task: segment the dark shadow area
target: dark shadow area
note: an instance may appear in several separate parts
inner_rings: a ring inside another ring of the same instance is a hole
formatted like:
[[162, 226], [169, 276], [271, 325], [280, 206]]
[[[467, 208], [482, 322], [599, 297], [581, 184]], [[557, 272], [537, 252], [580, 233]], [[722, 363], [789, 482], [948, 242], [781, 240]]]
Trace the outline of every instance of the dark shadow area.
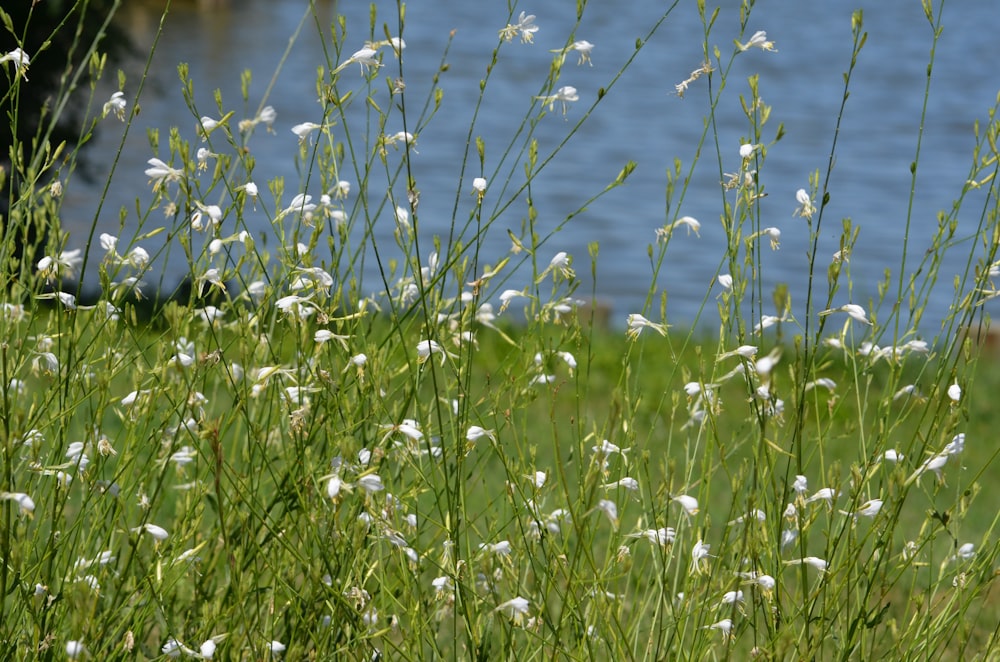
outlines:
[[107, 56], [107, 71], [113, 71], [117, 63], [133, 51], [128, 35], [112, 22], [105, 25], [114, 4], [111, 0], [92, 0], [82, 3], [66, 0], [48, 0], [44, 2], [20, 1], [6, 4], [3, 10], [10, 20], [9, 26], [0, 27], [0, 56], [19, 48], [31, 58], [25, 77], [17, 75], [9, 62], [0, 75], [0, 113], [5, 121], [0, 121], [0, 165], [6, 175], [0, 179], [0, 222], [3, 232], [5, 288], [22, 272], [22, 263], [34, 263], [38, 249], [46, 242], [45, 230], [30, 219], [23, 223], [10, 223], [10, 210], [15, 208], [22, 187], [21, 174], [13, 168], [13, 155], [18, 154], [17, 162], [30, 163], [43, 145], [76, 144], [84, 118], [72, 102], [59, 116], [53, 118], [54, 102], [61, 89], [81, 67], [87, 67], [91, 45], [97, 42], [99, 51]]

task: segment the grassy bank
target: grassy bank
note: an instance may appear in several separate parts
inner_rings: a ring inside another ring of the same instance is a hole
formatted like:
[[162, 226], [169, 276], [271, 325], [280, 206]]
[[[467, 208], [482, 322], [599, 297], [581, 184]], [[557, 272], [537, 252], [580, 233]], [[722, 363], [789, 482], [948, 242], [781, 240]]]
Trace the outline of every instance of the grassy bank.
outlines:
[[[572, 316], [560, 324], [470, 328], [476, 343], [447, 344], [422, 362], [416, 348], [424, 326], [369, 314], [335, 324], [277, 317], [267, 323], [246, 306], [234, 306], [226, 323], [207, 325], [195, 311], [172, 306], [155, 326], [134, 326], [96, 310], [50, 311], [8, 326], [7, 357], [19, 377], [5, 402], [9, 475], [34, 506], [9, 499], [6, 630], [22, 650], [47, 648], [43, 632], [55, 625], [81, 639], [97, 655], [155, 654], [170, 638], [194, 646], [215, 636], [231, 652], [263, 650], [273, 638], [298, 651], [333, 651], [361, 658], [374, 648], [401, 655], [499, 655], [511, 646], [596, 656], [629, 651], [640, 658], [698, 646], [744, 656], [754, 647], [784, 658], [809, 645], [824, 659], [846, 653], [840, 634], [858, 628], [852, 654], [902, 654], [911, 643], [906, 632], [936, 628], [936, 651], [963, 656], [992, 642], [996, 512], [985, 488], [995, 474], [995, 448], [986, 442], [997, 420], [991, 397], [1000, 379], [993, 356], [976, 363], [976, 388], [957, 407], [934, 382], [941, 357], [858, 363], [856, 352], [828, 349], [816, 361], [825, 383], [806, 390], [803, 463], [797, 465], [787, 420], [761, 416], [759, 399], [748, 399], [745, 372], [699, 394], [692, 388], [778, 352], [762, 343], [757, 358], [718, 359], [718, 341], [670, 333], [629, 340], [624, 333], [581, 326]], [[960, 431], [969, 442], [940, 472], [911, 477]], [[795, 349], [779, 344], [781, 354], [768, 383], [776, 390], [795, 383]], [[331, 328], [351, 346], [374, 348], [363, 364], [334, 339], [317, 343], [317, 332]], [[715, 395], [704, 421], [692, 424], [692, 411], [707, 391]], [[878, 514], [853, 516], [871, 496], [885, 500]], [[727, 618], [736, 622], [730, 638], [705, 628]], [[811, 556], [830, 564], [825, 572], [791, 563]], [[918, 383], [919, 392], [893, 400], [899, 382]], [[776, 586], [761, 591], [753, 574], [773, 576]], [[525, 614], [505, 601], [531, 595]], [[691, 550], [700, 540], [712, 554], [696, 561]], [[37, 347], [47, 338], [58, 368]], [[838, 493], [829, 500], [815, 497], [822, 487]], [[797, 493], [796, 475], [806, 476], [808, 487]], [[720, 604], [731, 591], [741, 600]]]

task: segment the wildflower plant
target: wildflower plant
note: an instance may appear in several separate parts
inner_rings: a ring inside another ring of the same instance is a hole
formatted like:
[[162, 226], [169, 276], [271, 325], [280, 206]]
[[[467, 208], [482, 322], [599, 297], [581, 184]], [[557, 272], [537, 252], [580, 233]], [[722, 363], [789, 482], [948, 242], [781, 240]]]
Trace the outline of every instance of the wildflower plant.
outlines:
[[[149, 188], [117, 231], [96, 222], [89, 237], [68, 236], [60, 227], [58, 184], [69, 185], [77, 154], [44, 141], [29, 162], [16, 150], [4, 191], [16, 190], [0, 255], [4, 272], [0, 503], [0, 639], [25, 658], [61, 650], [69, 657], [326, 658], [735, 658], [802, 659], [995, 655], [995, 610], [986, 601], [997, 561], [996, 514], [986, 495], [995, 456], [971, 407], [982, 402], [980, 363], [960, 331], [976, 325], [998, 278], [997, 122], [992, 111], [979, 129], [968, 181], [988, 190], [978, 228], [960, 243], [955, 222], [971, 183], [941, 218], [926, 254], [905, 257], [871, 301], [856, 300], [849, 259], [861, 229], [845, 219], [834, 258], [819, 251], [839, 130], [831, 135], [829, 153], [779, 216], [764, 212], [768, 152], [783, 148], [780, 110], [761, 101], [767, 78], [730, 79], [737, 58], [781, 58], [780, 36], [750, 30], [753, 3], [743, 3], [738, 34], [725, 34], [701, 1], [705, 61], [677, 73], [676, 97], [706, 106], [695, 160], [667, 171], [665, 220], [649, 227], [650, 286], [643, 310], [622, 311], [612, 332], [602, 331], [585, 309], [579, 273], [597, 269], [599, 247], [574, 257], [559, 243], [574, 213], [543, 233], [530, 192], [647, 42], [657, 38], [676, 3], [656, 21], [593, 99], [562, 79], [595, 75], [591, 55], [610, 58], [595, 36], [577, 34], [587, 3], [579, 2], [573, 30], [559, 35], [515, 3], [498, 31], [491, 61], [506, 49], [531, 49], [543, 66], [506, 143], [480, 136], [472, 119], [462, 168], [451, 191], [425, 189], [417, 146], [445, 99], [442, 76], [426, 89], [408, 86], [404, 6], [357, 26], [336, 18], [316, 81], [317, 105], [281, 119], [267, 98], [251, 99], [246, 72], [242, 100], [198, 98], [187, 66], [177, 67], [190, 118], [150, 133]], [[683, 212], [687, 184], [697, 166], [717, 170], [723, 246], [702, 306], [718, 335], [699, 339], [697, 323], [671, 318], [660, 273], [708, 226]], [[793, 303], [786, 287], [765, 292], [762, 279], [783, 232], [808, 235], [807, 300]], [[932, 340], [920, 335], [922, 313], [940, 273], [942, 252], [970, 247], [947, 319]], [[152, 261], [169, 250], [182, 252], [192, 291], [140, 321], [138, 304], [155, 290]], [[111, 98], [89, 98], [93, 120], [130, 124], [141, 87], [121, 75]], [[263, 140], [285, 141], [300, 180], [255, 178], [255, 148]], [[447, 234], [425, 231], [419, 201], [434, 196], [453, 201]], [[866, 36], [860, 11], [854, 15], [839, 124]], [[723, 143], [715, 116], [729, 103], [742, 109], [746, 135], [736, 144]], [[30, 222], [45, 224], [47, 241], [31, 265], [13, 258]], [[0, 56], [15, 90], [26, 83], [27, 53]], [[603, 190], [580, 193], [579, 210], [626, 181], [637, 165], [626, 162]], [[476, 111], [504, 68], [485, 63]], [[73, 280], [89, 269], [98, 273], [99, 295], [91, 297]], [[940, 8], [924, 3], [935, 41], [941, 30]], [[263, 219], [277, 243], [265, 245], [254, 229]], [[491, 254], [486, 238], [500, 235], [509, 249]], [[105, 75], [95, 44], [89, 76]], [[302, 23], [320, 22], [311, 7]]]

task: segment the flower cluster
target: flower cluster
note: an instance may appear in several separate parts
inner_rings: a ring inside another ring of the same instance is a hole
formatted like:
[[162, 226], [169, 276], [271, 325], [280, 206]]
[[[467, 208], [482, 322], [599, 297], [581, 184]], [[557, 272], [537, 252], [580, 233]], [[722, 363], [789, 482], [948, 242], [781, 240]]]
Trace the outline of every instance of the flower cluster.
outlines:
[[[403, 38], [387, 35], [326, 66], [317, 84], [324, 110], [296, 117], [277, 132], [278, 113], [264, 102], [237, 122], [235, 111], [193, 115], [148, 161], [140, 217], [162, 209], [166, 227], [97, 232], [99, 291], [82, 299], [61, 290], [87, 263], [62, 233], [22, 267], [24, 299], [1, 301], [5, 472], [0, 494], [6, 606], [0, 632], [27, 657], [65, 650], [66, 658], [312, 659], [342, 650], [363, 658], [487, 655], [502, 648], [526, 657], [669, 657], [680, 641], [693, 658], [779, 658], [795, 643], [797, 656], [821, 659], [853, 650], [900, 652], [895, 623], [916, 639], [962, 615], [988, 590], [997, 545], [972, 538], [967, 516], [981, 489], [980, 444], [971, 405], [979, 396], [965, 363], [909, 330], [889, 340], [886, 309], [835, 281], [852, 248], [846, 238], [830, 266], [827, 302], [800, 313], [780, 287], [768, 309], [760, 275], [782, 242], [782, 228], [767, 225], [759, 174], [772, 147], [757, 126], [723, 157], [739, 166], [720, 183], [725, 252], [704, 284], [707, 304], [716, 285], [720, 326], [710, 341], [682, 335], [655, 278], [644, 306], [600, 330], [596, 303], [586, 315], [572, 249], [534, 224], [545, 211], [528, 197], [520, 232], [507, 228], [509, 243], [488, 241], [524, 196], [505, 172], [493, 171], [482, 140], [477, 174], [454, 177], [454, 214], [468, 214], [449, 237], [430, 236], [420, 222], [420, 196], [437, 196], [413, 160], [438, 147], [399, 102], [403, 80], [376, 85], [385, 58], [404, 58]], [[594, 44], [568, 36], [526, 114], [525, 174], [535, 177], [539, 106], [565, 113], [581, 94], [558, 79], [568, 55], [589, 66]], [[141, 321], [151, 265], [161, 252], [156, 236], [179, 237], [189, 287]], [[643, 246], [657, 275], [676, 265], [667, 254], [716, 228], [671, 206]], [[253, 159], [260, 140], [274, 140], [305, 173], [299, 187], [262, 179]], [[533, 15], [524, 13], [498, 32], [502, 44], [543, 38]], [[822, 203], [816, 175], [794, 198], [809, 229]], [[363, 96], [378, 119], [367, 132], [347, 131], [351, 99]], [[1000, 273], [992, 256], [980, 264], [977, 299]], [[126, 120], [128, 100], [119, 90], [100, 112]], [[932, 605], [942, 616], [927, 620], [924, 586], [947, 596]], [[0, 58], [23, 76], [29, 60], [19, 49]], [[706, 62], [675, 88], [679, 96], [713, 67]], [[736, 51], [775, 46], [760, 31]], [[54, 179], [43, 204], [57, 205], [62, 180]], [[357, 64], [363, 78], [342, 74]]]

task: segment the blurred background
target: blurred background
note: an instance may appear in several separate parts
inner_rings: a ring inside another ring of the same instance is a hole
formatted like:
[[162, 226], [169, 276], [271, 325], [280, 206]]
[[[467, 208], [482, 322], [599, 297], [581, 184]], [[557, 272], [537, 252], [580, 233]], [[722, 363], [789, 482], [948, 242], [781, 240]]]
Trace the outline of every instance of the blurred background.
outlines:
[[[677, 232], [655, 286], [667, 294], [667, 319], [675, 325], [710, 324], [717, 319], [712, 279], [724, 257], [719, 167], [714, 146], [707, 144], [680, 207], [665, 208], [666, 170], [679, 158], [686, 172], [696, 153], [708, 104], [707, 80], [696, 81], [681, 99], [673, 88], [702, 63], [703, 30], [692, 0], [678, 6], [560, 155], [538, 178], [531, 189], [543, 235], [613, 179], [628, 159], [639, 164], [629, 181], [572, 219], [539, 254], [543, 265], [559, 250], [573, 254], [583, 296], [592, 289], [587, 244], [600, 242], [595, 292], [618, 324], [643, 309], [653, 270], [646, 252], [657, 228], [683, 214], [701, 220], [700, 237]], [[178, 62], [189, 63], [199, 114], [219, 117], [214, 90], [239, 121], [267, 103], [278, 111], [273, 135], [258, 131], [251, 144], [259, 166], [255, 177], [266, 199], [265, 179], [284, 175], [288, 202], [298, 185], [293, 124], [322, 120], [315, 87], [316, 68], [324, 63], [336, 14], [345, 15], [348, 33], [343, 49], [348, 56], [370, 37], [370, 2], [291, 0], [172, 1], [137, 115], [100, 215], [94, 215], [124, 126], [106, 119], [85, 152], [87, 169], [67, 187], [62, 226], [70, 232], [69, 249], [83, 246], [91, 227], [128, 238], [137, 205], [150, 200], [145, 161], [152, 156], [168, 157], [164, 137], [172, 125], [193, 142], [196, 117], [184, 104], [176, 70]], [[736, 59], [718, 115], [723, 172], [739, 170], [738, 148], [749, 132], [737, 95], [749, 96], [746, 76], [759, 72], [761, 97], [773, 110], [764, 135], [769, 141], [783, 122], [785, 138], [771, 146], [760, 177], [769, 195], [761, 201], [763, 224], [781, 229], [781, 248], [763, 255], [765, 294], [778, 283], [789, 283], [796, 313], [804, 306], [807, 233], [805, 220], [793, 216], [796, 189], [807, 188], [810, 172], [826, 169], [850, 56], [852, 14], [858, 3], [769, 0], [753, 10], [746, 35], [764, 29], [778, 52], [748, 51]], [[909, 167], [915, 157], [933, 33], [918, 2], [873, 2], [863, 8], [868, 41], [858, 61], [840, 134], [820, 248], [818, 293], [825, 294], [825, 266], [838, 247], [843, 218], [850, 217], [862, 232], [849, 264], [854, 292], [842, 289], [836, 303], [853, 301], [867, 307], [887, 269], [899, 272], [911, 179]], [[407, 98], [414, 108], [423, 104], [453, 29], [454, 36], [440, 85], [445, 91], [442, 109], [419, 136], [412, 166], [421, 194], [419, 231], [426, 240], [450, 228], [466, 134], [478, 89], [500, 28], [507, 24], [506, 4], [440, 0], [407, 4], [404, 60]], [[985, 121], [1000, 91], [1000, 68], [995, 67], [1000, 19], [993, 0], [967, 0], [944, 7], [944, 31], [937, 47], [913, 207], [907, 272], [914, 269], [930, 244], [940, 210], [950, 210], [970, 172], [976, 120]], [[668, 5], [660, 0], [591, 0], [575, 38], [593, 43], [592, 66], [578, 66], [570, 53], [559, 84], [577, 87], [580, 97], [564, 118], [557, 110], [544, 118], [537, 133], [543, 150], [558, 143], [634, 51], [636, 39], [647, 32]], [[487, 142], [487, 168], [494, 164], [544, 81], [554, 50], [564, 45], [572, 27], [571, 3], [539, 3], [517, 7], [537, 16], [534, 44], [504, 45], [474, 132]], [[965, 200], [957, 237], [921, 326], [923, 335], [934, 337], [951, 301], [954, 276], [962, 272], [987, 195], [980, 189]], [[125, 93], [131, 99], [152, 45], [165, 2], [128, 1], [114, 24], [133, 46], [119, 64], [129, 75]], [[518, 232], [527, 207], [510, 206], [483, 247], [482, 262], [497, 262], [510, 247], [504, 228]], [[727, 60], [739, 28], [739, 2], [724, 0], [711, 39]], [[385, 22], [396, 35], [395, 3], [378, 0], [377, 39]], [[175, 275], [186, 271], [181, 251], [174, 251], [156, 268]], [[309, 13], [267, 98], [265, 93], [291, 38]], [[253, 71], [249, 104], [242, 103], [239, 77], [245, 68]], [[342, 90], [363, 81], [354, 67], [341, 77]], [[383, 289], [374, 272], [363, 275], [366, 294]], [[151, 150], [146, 129], [161, 130], [160, 152]], [[463, 188], [471, 192], [471, 178], [480, 175], [473, 155]], [[506, 286], [519, 288], [529, 283], [530, 273], [512, 278]], [[259, 235], [271, 234], [270, 221], [259, 211]], [[119, 208], [127, 209], [125, 230], [119, 231]], [[392, 237], [393, 219], [386, 217], [384, 239]], [[471, 206], [474, 198], [461, 191], [461, 205]], [[462, 206], [457, 220], [464, 222], [469, 208]], [[658, 302], [646, 315], [658, 319]], [[102, 101], [114, 91], [112, 76]]]

